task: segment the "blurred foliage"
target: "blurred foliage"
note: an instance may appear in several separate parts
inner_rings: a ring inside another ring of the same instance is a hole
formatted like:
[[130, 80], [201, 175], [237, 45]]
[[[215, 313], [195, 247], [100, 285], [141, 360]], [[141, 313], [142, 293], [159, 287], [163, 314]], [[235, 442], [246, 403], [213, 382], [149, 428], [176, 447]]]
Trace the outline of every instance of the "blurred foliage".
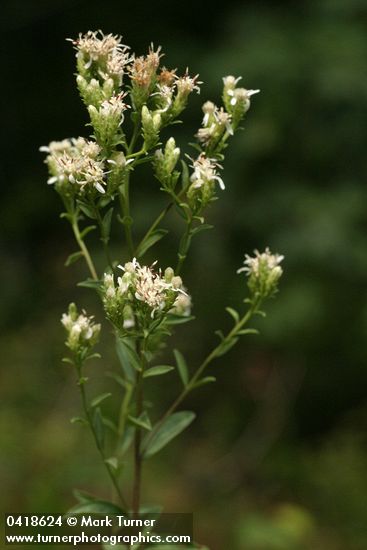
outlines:
[[[61, 363], [63, 334], [58, 319], [72, 298], [98, 316], [98, 305], [86, 290], [75, 289], [74, 283], [85, 275], [81, 265], [64, 268], [63, 263], [74, 246], [66, 225], [59, 217], [59, 199], [46, 184], [46, 170], [37, 149], [51, 140], [84, 133], [85, 118], [74, 84], [74, 53], [64, 40], [90, 28], [119, 33], [136, 51], [143, 52], [151, 41], [164, 46], [166, 64], [199, 73], [205, 84], [186, 115], [193, 135], [201, 121], [200, 105], [205, 99], [219, 100], [223, 74], [243, 75], [243, 86], [261, 89], [248, 116], [244, 133], [236, 137], [226, 160], [226, 190], [211, 210], [210, 221], [216, 229], [197, 239], [184, 278], [193, 294], [197, 322], [176, 335], [187, 357], [196, 363], [214, 340], [213, 331], [228, 322], [223, 313], [224, 305], [236, 306], [243, 295], [243, 280], [234, 274], [245, 253], [267, 245], [286, 256], [281, 292], [265, 321], [259, 320], [260, 337], [251, 337], [212, 370], [221, 382], [204, 389], [189, 404], [201, 414], [189, 434], [153, 463], [146, 475], [146, 502], [163, 501], [168, 510], [194, 511], [197, 537], [214, 550], [230, 547], [236, 550], [364, 550], [367, 546], [367, 453], [365, 436], [367, 424], [367, 353], [365, 343], [367, 327], [367, 190], [365, 182], [366, 105], [367, 7], [363, 0], [305, 0], [298, 2], [227, 2], [218, 7], [188, 1], [179, 8], [168, 1], [125, 4], [112, 0], [77, 0], [3, 2], [1, 24], [3, 87], [1, 190], [1, 311], [1, 472], [4, 511], [60, 511], [72, 504], [71, 489], [74, 485], [108, 494], [103, 470], [94, 459], [92, 442], [83, 429], [68, 422], [78, 411], [79, 403], [72, 372]], [[135, 190], [136, 231], [144, 231], [148, 211], [159, 209], [162, 200], [150, 175], [142, 171], [141, 185]], [[109, 386], [98, 362], [90, 368], [96, 389]], [[161, 264], [171, 264], [170, 241], [159, 248]], [[174, 217], [169, 218], [174, 240], [179, 238], [180, 227]], [[110, 359], [108, 326], [104, 354]], [[170, 399], [164, 388], [160, 397], [162, 404]], [[116, 257], [125, 253], [116, 241]]]

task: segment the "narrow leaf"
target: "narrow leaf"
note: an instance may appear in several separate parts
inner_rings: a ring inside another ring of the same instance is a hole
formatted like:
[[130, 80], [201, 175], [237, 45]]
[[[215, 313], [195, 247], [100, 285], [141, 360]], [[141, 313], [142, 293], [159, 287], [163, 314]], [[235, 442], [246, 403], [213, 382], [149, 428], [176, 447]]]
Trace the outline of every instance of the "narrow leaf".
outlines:
[[70, 422], [73, 424], [78, 423], [85, 424], [83, 425], [87, 424], [87, 422], [84, 417], [74, 417], [70, 419]]
[[[123, 369], [128, 365], [127, 369], [129, 372], [129, 380], [133, 381], [135, 377], [134, 372], [135, 371], [131, 371], [131, 367], [137, 371], [141, 371], [141, 366], [139, 358], [135, 350], [131, 341], [127, 338], [121, 338], [117, 336], [117, 340], [118, 344], [117, 352], [121, 360], [122, 359], [124, 363], [124, 366], [121, 362]], [[126, 370], [126, 376], [128, 377]]]
[[174, 367], [167, 365], [158, 365], [160, 366], [155, 366], [145, 371], [143, 375], [144, 378], [161, 375], [171, 371], [174, 370]]
[[110, 466], [116, 471], [119, 469], [119, 462], [117, 458], [115, 457], [111, 457], [107, 459], [106, 458], [104, 462]]
[[215, 226], [207, 224], [203, 224], [199, 226], [198, 226], [192, 230], [192, 235], [195, 235], [200, 233], [204, 231], [212, 229]]
[[230, 307], [225, 307], [226, 311], [230, 314], [235, 321], [237, 323], [239, 320], [239, 316], [238, 312], [234, 309]]
[[89, 226], [88, 226], [81, 231], [80, 236], [83, 240], [85, 237], [85, 236], [95, 229], [96, 229], [97, 226], [95, 225], [91, 225]]
[[150, 438], [148, 434], [145, 440], [145, 445], [143, 441], [143, 455], [145, 459], [155, 454], [168, 444], [173, 439], [181, 433], [184, 429], [190, 425], [196, 416], [193, 412], [185, 411], [182, 411], [175, 413], [168, 417]]
[[166, 318], [165, 323], [169, 325], [174, 325], [183, 324], [195, 319], [195, 317], [193, 316], [180, 316], [172, 314], [167, 314]]
[[103, 233], [103, 237], [108, 239], [110, 235], [112, 218], [114, 207], [111, 207], [104, 216], [102, 221]]
[[87, 492], [80, 490], [74, 489], [73, 492], [74, 497], [81, 503], [89, 502], [99, 500], [95, 496]]
[[77, 286], [80, 287], [90, 288], [98, 290], [100, 290], [102, 285], [102, 282], [98, 280], [99, 281], [89, 278], [84, 281], [78, 283]]
[[66, 515], [77, 514], [88, 514], [86, 513], [94, 514], [117, 515], [123, 514], [125, 512], [120, 507], [110, 502], [102, 500], [90, 500], [78, 504], [73, 507], [68, 511]]
[[226, 353], [237, 343], [238, 339], [239, 338], [233, 338], [228, 342], [224, 343], [220, 348], [217, 354], [217, 357], [224, 355]]
[[187, 383], [188, 383], [189, 375], [187, 364], [183, 356], [179, 350], [175, 349], [174, 351], [174, 355], [176, 360], [177, 368], [184, 387], [186, 387]]
[[182, 181], [182, 188], [186, 188], [190, 183], [190, 179], [189, 170], [187, 163], [183, 160], [181, 160], [182, 168], [181, 183]]
[[77, 201], [79, 207], [82, 212], [88, 217], [92, 219], [96, 219], [96, 216], [92, 209], [91, 210], [90, 206], [85, 203], [83, 203], [79, 201]]
[[120, 457], [124, 455], [129, 449], [133, 441], [134, 437], [135, 429], [131, 426], [127, 426], [122, 436], [118, 449], [118, 453]]
[[137, 418], [130, 415], [128, 417], [129, 421], [136, 426], [145, 429], [149, 431], [152, 429], [151, 422], [148, 415], [146, 411], [142, 411], [144, 412]]
[[200, 387], [209, 383], [211, 383], [216, 382], [216, 378], [212, 376], [208, 376], [199, 380], [195, 383], [193, 387], [196, 388]]
[[147, 238], [142, 241], [138, 248], [136, 252], [136, 256], [138, 257], [142, 257], [151, 247], [164, 237], [168, 232], [167, 230], [163, 229], [158, 229], [154, 231], [147, 237]]
[[119, 360], [124, 374], [126, 378], [129, 382], [134, 382], [135, 376], [135, 372], [133, 367], [131, 366], [131, 362], [124, 341], [118, 336], [116, 336], [116, 349]]
[[243, 329], [237, 332], [238, 335], [257, 334], [258, 336], [259, 332], [257, 329], [253, 329], [249, 328], [247, 329]]
[[71, 265], [80, 259], [84, 256], [83, 252], [79, 251], [76, 252], [71, 254], [70, 254], [66, 260], [64, 264], [67, 267]]
[[103, 393], [96, 397], [91, 401], [91, 407], [96, 407], [106, 399], [112, 395], [111, 393]]

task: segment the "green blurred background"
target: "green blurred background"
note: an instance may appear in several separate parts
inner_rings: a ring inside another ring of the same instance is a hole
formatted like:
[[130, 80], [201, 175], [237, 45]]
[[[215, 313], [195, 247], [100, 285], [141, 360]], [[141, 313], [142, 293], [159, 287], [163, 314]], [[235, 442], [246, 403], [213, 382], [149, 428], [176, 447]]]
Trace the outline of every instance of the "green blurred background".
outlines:
[[[196, 321], [178, 331], [175, 340], [194, 366], [215, 342], [214, 330], [230, 326], [223, 307], [239, 305], [245, 294], [244, 278], [235, 274], [246, 252], [268, 246], [286, 256], [280, 295], [268, 306], [268, 318], [257, 322], [262, 335], [248, 337], [211, 369], [220, 381], [197, 392], [187, 404], [200, 414], [192, 428], [147, 466], [144, 501], [164, 503], [167, 511], [194, 511], [197, 539], [214, 550], [366, 550], [367, 546], [367, 347], [367, 188], [364, 180], [367, 136], [367, 4], [361, 0], [329, 0], [289, 2], [228, 1], [217, 7], [208, 2], [126, 2], [111, 0], [3, 1], [1, 9], [2, 125], [0, 288], [1, 409], [0, 413], [2, 510], [9, 512], [59, 512], [73, 505], [73, 486], [108, 496], [110, 489], [88, 433], [68, 420], [79, 412], [79, 401], [72, 370], [61, 362], [64, 335], [58, 319], [71, 299], [99, 316], [99, 304], [91, 293], [74, 285], [86, 275], [81, 263], [65, 269], [63, 263], [75, 246], [66, 223], [58, 218], [61, 208], [58, 197], [46, 183], [46, 169], [37, 147], [54, 139], [86, 134], [87, 117], [74, 85], [74, 52], [65, 39], [94, 28], [119, 34], [140, 55], [152, 40], [166, 51], [164, 63], [183, 72], [187, 66], [204, 81], [201, 95], [193, 97], [177, 139], [182, 148], [200, 125], [203, 100], [219, 101], [222, 75], [242, 75], [244, 87], [261, 89], [246, 120], [245, 130], [234, 137], [225, 162], [226, 188], [207, 216], [216, 229], [197, 237], [183, 277], [194, 298]], [[137, 233], [144, 230], [147, 220], [161, 205], [157, 182], [145, 172], [135, 181], [133, 211]], [[155, 250], [163, 266], [174, 261], [173, 251], [183, 226], [174, 215], [166, 221], [173, 234]], [[173, 375], [167, 375], [163, 389], [152, 385], [152, 396], [163, 406], [179, 386]], [[115, 387], [104, 379], [101, 362], [91, 366], [92, 390]], [[103, 347], [109, 369], [115, 367], [108, 326]], [[124, 250], [116, 240], [115, 257], [124, 260]]]

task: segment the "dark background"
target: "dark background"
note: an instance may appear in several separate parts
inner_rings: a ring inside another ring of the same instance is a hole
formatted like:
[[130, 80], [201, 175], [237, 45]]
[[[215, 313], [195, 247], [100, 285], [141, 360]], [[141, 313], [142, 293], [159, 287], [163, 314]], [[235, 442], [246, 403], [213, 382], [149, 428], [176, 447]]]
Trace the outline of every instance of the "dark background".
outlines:
[[[245, 253], [268, 246], [286, 256], [280, 295], [268, 306], [268, 318], [257, 322], [261, 335], [248, 337], [211, 369], [220, 381], [197, 392], [188, 404], [200, 413], [195, 426], [147, 467], [145, 501], [163, 503], [168, 511], [194, 511], [197, 538], [214, 550], [227, 548], [251, 550], [364, 550], [367, 546], [367, 451], [366, 446], [367, 390], [367, 192], [365, 179], [367, 94], [367, 6], [362, 0], [330, 0], [290, 2], [226, 2], [218, 7], [206, 2], [34, 1], [2, 2], [1, 31], [2, 107], [0, 219], [1, 359], [1, 481], [4, 511], [63, 511], [73, 503], [72, 488], [76, 486], [107, 496], [106, 480], [90, 439], [83, 429], [68, 422], [80, 409], [72, 371], [61, 363], [64, 336], [58, 319], [72, 299], [99, 316], [99, 306], [93, 295], [74, 286], [85, 274], [82, 264], [64, 268], [64, 260], [75, 247], [66, 223], [58, 217], [62, 207], [57, 196], [46, 184], [47, 174], [37, 147], [54, 139], [87, 134], [87, 117], [74, 85], [74, 52], [65, 39], [94, 28], [119, 34], [140, 55], [152, 41], [163, 46], [164, 63], [183, 72], [187, 66], [205, 82], [200, 96], [194, 96], [184, 118], [185, 126], [173, 130], [182, 149], [201, 123], [200, 105], [207, 99], [220, 102], [221, 78], [227, 74], [242, 75], [244, 87], [261, 89], [246, 119], [245, 130], [234, 137], [225, 162], [226, 189], [207, 216], [216, 229], [197, 237], [183, 277], [194, 298], [196, 321], [178, 332], [175, 340], [194, 366], [215, 342], [214, 330], [230, 326], [224, 306], [238, 306], [245, 295], [244, 278], [235, 274]], [[161, 204], [156, 181], [144, 170], [133, 188], [133, 210], [138, 234]], [[174, 215], [166, 221], [174, 235], [155, 250], [162, 266], [174, 262], [173, 251], [182, 229]], [[173, 378], [153, 395], [163, 405], [178, 388]], [[101, 362], [90, 367], [96, 389], [110, 385], [103, 378]], [[105, 354], [113, 361], [106, 325]], [[115, 256], [123, 261], [124, 249], [116, 241]]]

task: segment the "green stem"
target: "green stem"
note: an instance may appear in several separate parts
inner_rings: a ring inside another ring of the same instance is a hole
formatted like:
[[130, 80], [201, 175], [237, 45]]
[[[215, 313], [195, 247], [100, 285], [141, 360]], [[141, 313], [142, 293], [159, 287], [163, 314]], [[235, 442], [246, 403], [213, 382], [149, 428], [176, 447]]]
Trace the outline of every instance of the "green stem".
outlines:
[[74, 235], [77, 242], [86, 262], [89, 269], [91, 275], [94, 280], [98, 280], [97, 273], [93, 261], [85, 244], [81, 236], [77, 219], [77, 215], [74, 213], [72, 216], [72, 223], [71, 223]]
[[110, 268], [113, 270], [113, 263], [110, 252], [109, 248], [108, 243], [109, 238], [104, 235], [104, 231], [103, 222], [100, 212], [99, 208], [95, 205], [94, 206], [94, 210], [98, 224], [100, 232], [100, 238], [103, 244], [104, 251], [107, 262]]
[[[142, 481], [142, 465], [143, 463], [141, 451], [141, 443], [142, 437], [141, 430], [138, 426], [135, 428], [134, 445], [134, 478], [133, 483], [132, 506], [133, 516], [138, 517], [140, 509], [141, 483]], [[143, 413], [143, 374], [146, 362], [145, 355], [145, 346], [146, 340], [144, 340], [143, 344], [140, 348], [140, 355], [142, 367], [141, 371], [137, 372], [136, 381], [136, 409], [135, 413], [137, 418]]]
[[191, 216], [187, 223], [185, 231], [181, 241], [180, 248], [178, 254], [178, 260], [177, 265], [175, 270], [175, 274], [178, 275], [180, 273], [187, 256], [191, 243], [191, 237], [193, 221], [193, 216]]
[[[132, 223], [132, 219], [130, 213], [130, 198], [129, 194], [130, 178], [130, 171], [128, 171], [126, 175], [125, 180], [123, 184], [120, 188], [120, 195], [119, 193], [121, 209], [123, 216], [123, 222], [125, 233], [125, 237], [130, 257], [130, 258], [134, 258], [134, 247], [131, 227]], [[134, 128], [132, 137], [129, 145], [127, 151], [127, 158], [132, 158], [134, 147], [139, 135], [140, 122], [139, 120], [134, 122]]]
[[77, 366], [77, 370], [79, 377], [79, 381], [78, 383], [80, 390], [82, 401], [83, 409], [91, 431], [93, 435], [95, 442], [97, 448], [100, 454], [109, 476], [123, 507], [127, 510], [127, 505], [117, 481], [115, 474], [111, 466], [106, 462], [106, 458], [102, 447], [100, 444], [98, 437], [93, 424], [93, 419], [89, 408], [87, 403], [86, 392], [85, 393], [84, 383], [81, 379], [81, 366]]

